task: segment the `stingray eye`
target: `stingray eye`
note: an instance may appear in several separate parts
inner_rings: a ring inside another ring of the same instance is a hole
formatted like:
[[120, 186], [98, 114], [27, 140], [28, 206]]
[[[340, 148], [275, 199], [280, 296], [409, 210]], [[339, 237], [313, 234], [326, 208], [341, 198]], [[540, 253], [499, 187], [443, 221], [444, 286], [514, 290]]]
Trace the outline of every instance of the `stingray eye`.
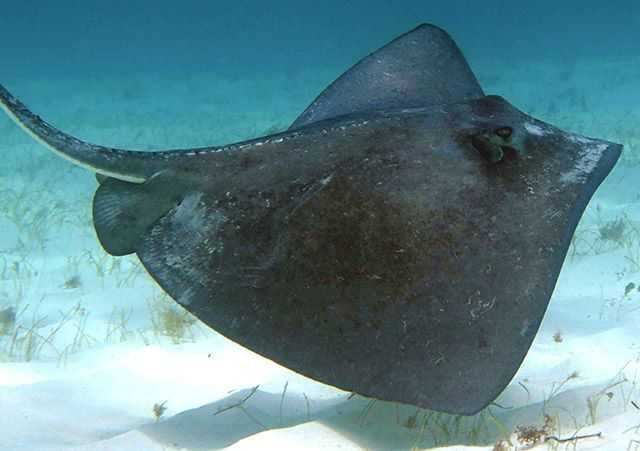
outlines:
[[501, 127], [495, 130], [494, 131], [495, 134], [500, 137], [504, 139], [506, 139], [510, 138], [514, 130], [510, 127], [506, 126], [505, 127]]
[[500, 145], [492, 141], [488, 132], [484, 132], [479, 134], [472, 136], [472, 145], [480, 154], [486, 160], [491, 163], [496, 163], [502, 160], [504, 155]]

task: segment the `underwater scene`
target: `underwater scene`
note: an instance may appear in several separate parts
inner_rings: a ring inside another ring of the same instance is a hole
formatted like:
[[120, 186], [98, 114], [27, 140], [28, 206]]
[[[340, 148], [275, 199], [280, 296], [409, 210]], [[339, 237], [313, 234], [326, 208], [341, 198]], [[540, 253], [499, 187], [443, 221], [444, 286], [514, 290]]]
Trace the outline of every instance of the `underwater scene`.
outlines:
[[338, 1], [74, 1], [0, 0], [0, 365], [0, 451], [333, 450], [640, 450], [640, 3], [633, 1]]

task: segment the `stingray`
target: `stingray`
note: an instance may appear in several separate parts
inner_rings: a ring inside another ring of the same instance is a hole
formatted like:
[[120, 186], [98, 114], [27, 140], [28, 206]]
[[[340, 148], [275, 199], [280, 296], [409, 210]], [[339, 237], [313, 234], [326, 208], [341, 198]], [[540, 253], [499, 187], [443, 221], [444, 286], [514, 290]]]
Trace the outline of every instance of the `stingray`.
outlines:
[[117, 149], [88, 143], [52, 127], [0, 86], [1, 105], [18, 124], [55, 153], [96, 173], [99, 185], [93, 200], [93, 221], [100, 244], [112, 256], [136, 254], [150, 275], [178, 303], [216, 331], [247, 348], [310, 378], [365, 396], [457, 414], [474, 414], [491, 403], [510, 382], [528, 351], [548, 305], [574, 230], [591, 196], [613, 167], [623, 146], [570, 133], [527, 115], [499, 96], [485, 94], [456, 44], [444, 30], [424, 23], [359, 61], [327, 87], [286, 131], [228, 145], [152, 152]]

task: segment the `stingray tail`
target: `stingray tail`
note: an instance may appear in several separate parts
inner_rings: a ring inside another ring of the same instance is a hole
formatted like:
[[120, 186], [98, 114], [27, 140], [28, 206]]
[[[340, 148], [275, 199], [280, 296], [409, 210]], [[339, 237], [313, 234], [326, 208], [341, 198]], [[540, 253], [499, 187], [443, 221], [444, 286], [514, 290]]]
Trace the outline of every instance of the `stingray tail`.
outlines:
[[168, 156], [172, 152], [155, 152], [131, 151], [100, 146], [83, 141], [65, 133], [52, 126], [31, 111], [0, 84], [0, 105], [14, 121], [33, 137], [55, 153], [72, 162], [99, 174], [125, 181], [137, 183], [143, 182], [154, 174], [166, 169]]

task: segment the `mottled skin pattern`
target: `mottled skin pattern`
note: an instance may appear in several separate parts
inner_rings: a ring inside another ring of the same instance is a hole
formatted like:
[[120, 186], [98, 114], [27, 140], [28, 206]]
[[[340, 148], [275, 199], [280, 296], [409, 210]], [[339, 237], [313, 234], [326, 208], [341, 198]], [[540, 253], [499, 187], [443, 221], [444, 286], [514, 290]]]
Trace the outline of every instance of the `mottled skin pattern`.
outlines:
[[[319, 149], [310, 132], [308, 145], [285, 156], [261, 153], [220, 187], [194, 186], [192, 191], [203, 193], [198, 207], [227, 219], [203, 238], [169, 220], [155, 226], [136, 251], [156, 280], [176, 299], [212, 327], [236, 341], [305, 375], [359, 393], [455, 413], [474, 413], [494, 399], [514, 375], [532, 341], [547, 306], [574, 228], [588, 199], [619, 156], [619, 146], [592, 140], [588, 146], [567, 134], [522, 114], [500, 98], [487, 98], [434, 110], [392, 115], [333, 135], [331, 149]], [[507, 124], [514, 129], [524, 147], [517, 157], [492, 165], [471, 145], [471, 136]], [[576, 165], [575, 157], [586, 151], [596, 154], [598, 165], [585, 179], [562, 183], [559, 179]], [[264, 178], [256, 176], [262, 165], [279, 160], [294, 177], [285, 177], [269, 164]], [[191, 257], [172, 267], [165, 259], [177, 253]], [[527, 133], [524, 123], [537, 124], [544, 136]]]
[[[473, 414], [489, 404], [510, 381], [525, 356], [545, 312], [572, 235], [587, 202], [616, 162], [622, 146], [566, 133], [522, 113], [500, 97], [484, 95], [452, 41], [437, 28], [423, 25], [357, 64], [312, 104], [289, 131], [229, 146], [150, 153], [111, 149], [84, 143], [49, 126], [0, 86], [0, 104], [26, 129], [63, 156], [105, 175], [94, 199], [94, 223], [103, 248], [116, 256], [135, 252], [156, 281], [178, 302], [212, 328], [246, 347], [314, 379], [368, 396], [454, 413]], [[354, 94], [370, 78], [376, 87], [373, 104]], [[420, 44], [445, 62], [422, 68]], [[446, 84], [447, 70], [460, 72]], [[347, 86], [350, 101], [339, 100]], [[416, 96], [422, 99], [425, 107], [415, 108]], [[404, 64], [402, 55], [410, 55], [411, 64]], [[388, 74], [400, 62], [400, 73]], [[376, 72], [379, 63], [386, 71]]]

